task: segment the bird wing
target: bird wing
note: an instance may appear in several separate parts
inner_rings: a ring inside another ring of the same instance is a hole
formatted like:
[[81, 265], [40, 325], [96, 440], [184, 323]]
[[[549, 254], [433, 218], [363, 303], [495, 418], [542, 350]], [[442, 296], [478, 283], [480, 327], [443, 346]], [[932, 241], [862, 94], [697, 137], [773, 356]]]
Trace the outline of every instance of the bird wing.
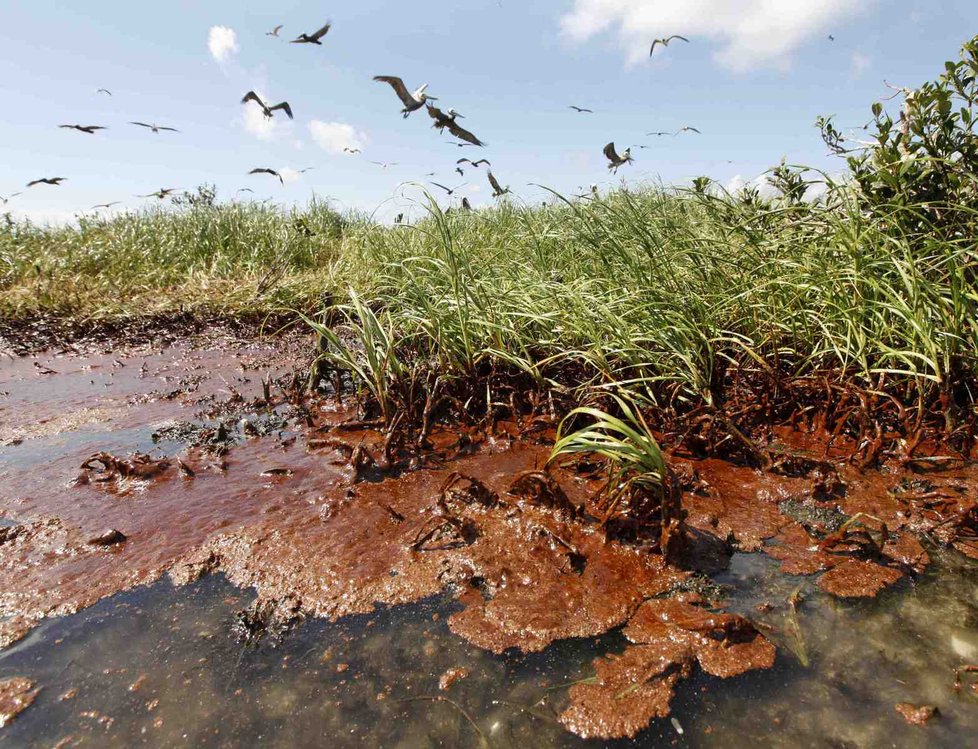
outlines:
[[458, 125], [453, 119], [447, 123], [447, 126], [452, 135], [462, 140], [477, 146], [484, 146], [485, 144], [477, 138], [474, 134]]
[[499, 183], [490, 170], [488, 173], [488, 180], [494, 191], [499, 193], [503, 192], [503, 191]]
[[146, 123], [140, 122], [131, 121], [129, 124], [140, 126], [151, 129], [154, 127], [151, 125]]
[[277, 36], [282, 28], [284, 27], [281, 24], [276, 26], [270, 34], [274, 36]]
[[434, 182], [430, 183], [446, 191], [449, 195], [452, 194], [453, 190], [441, 184], [436, 182]]
[[253, 90], [249, 90], [244, 96], [241, 101], [242, 105], [250, 101], [254, 101], [260, 106], [264, 108], [265, 104], [257, 94]]
[[170, 127], [161, 126], [157, 126], [158, 131], [159, 130], [165, 131], [180, 132], [176, 128]]
[[473, 165], [471, 166], [477, 167], [481, 164], [486, 164], [491, 166], [491, 164], [488, 160], [483, 158], [475, 162], [469, 162]]
[[437, 107], [429, 103], [426, 106], [429, 116], [436, 122], [434, 126], [440, 129], [450, 125], [451, 119], [444, 112]]
[[331, 27], [331, 20], [309, 37], [317, 41], [326, 35], [329, 31]]
[[289, 118], [290, 120], [293, 119], [293, 113], [290, 106], [287, 102], [282, 102], [278, 104], [269, 108], [269, 111], [279, 110], [283, 110]]
[[471, 164], [471, 160], [465, 157], [459, 159], [456, 163], [459, 164], [467, 162]]
[[677, 39], [688, 43], [689, 39], [683, 36], [676, 34], [669, 37], [668, 36], [668, 41], [669, 41]]
[[31, 187], [41, 183], [45, 180], [39, 179], [36, 180], [33, 180], [28, 183], [27, 183], [26, 187], [30, 188]]
[[651, 57], [657, 44], [661, 42], [662, 41], [658, 39], [654, 39], [651, 45], [650, 51], [650, 55]]
[[610, 161], [615, 162], [620, 161], [620, 158], [616, 152], [614, 142], [610, 142], [604, 147], [603, 152], [604, 154]]
[[413, 104], [414, 101], [404, 84], [401, 78], [394, 76], [375, 76], [373, 80], [387, 83], [392, 87], [399, 98], [406, 106]]
[[693, 127], [687, 127], [686, 130], [694, 132], [698, 134], [703, 134], [697, 128]]
[[66, 129], [78, 129], [79, 126], [75, 125], [59, 125], [59, 128]]

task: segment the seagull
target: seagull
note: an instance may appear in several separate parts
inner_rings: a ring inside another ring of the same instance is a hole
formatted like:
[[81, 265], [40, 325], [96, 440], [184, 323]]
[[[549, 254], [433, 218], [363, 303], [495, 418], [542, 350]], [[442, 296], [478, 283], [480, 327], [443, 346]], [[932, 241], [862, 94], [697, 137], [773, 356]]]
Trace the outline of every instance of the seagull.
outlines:
[[144, 198], [155, 197], [161, 200], [179, 188], [162, 188], [155, 192], [149, 194], [143, 195], [137, 195], [136, 197]]
[[111, 91], [105, 88], [100, 88], [96, 90], [96, 94], [101, 93], [111, 96], [113, 95]]
[[5, 197], [0, 195], [0, 203], [6, 205], [10, 199], [17, 196], [23, 194], [20, 192], [15, 192]]
[[603, 153], [609, 159], [608, 169], [616, 174], [618, 168], [623, 165], [633, 161], [630, 152], [630, 148], [625, 150], [619, 157], [615, 149], [614, 142], [610, 142], [603, 148]]
[[272, 31], [264, 33], [266, 34], [264, 35], [279, 38], [279, 33], [284, 26], [281, 24], [275, 27]]
[[293, 113], [288, 102], [284, 101], [273, 106], [269, 106], [253, 91], [248, 91], [241, 100], [242, 105], [250, 101], [257, 103], [262, 110], [266, 118], [272, 118], [275, 110], [280, 110], [284, 111], [291, 121], [293, 118]]
[[280, 182], [284, 187], [284, 181], [280, 173], [272, 169], [268, 168], [254, 168], [248, 173], [249, 175], [262, 174], [268, 174], [277, 177], [280, 181]]
[[460, 187], [464, 185], [460, 185], [454, 188], [449, 188], [441, 184], [436, 182], [432, 182], [430, 183], [446, 191], [446, 193], [450, 196]]
[[425, 90], [428, 86], [427, 82], [412, 93], [409, 93], [401, 78], [394, 76], [374, 76], [373, 80], [375, 81], [388, 83], [394, 90], [397, 95], [404, 105], [404, 107], [401, 111], [404, 118], [406, 118], [413, 112], [424, 106], [425, 102], [431, 100], [437, 100], [437, 97], [433, 97], [426, 94]]
[[108, 203], [98, 204], [92, 207], [91, 210], [96, 210], [105, 208], [109, 208], [120, 203], [120, 201], [114, 201]]
[[690, 126], [684, 126], [674, 132], [664, 131], [658, 131], [646, 133], [646, 136], [657, 136], [659, 137], [669, 135], [674, 136], [686, 132], [694, 132], [698, 134], [702, 134], [701, 131], [694, 127]]
[[650, 50], [650, 57], [651, 57], [657, 44], [660, 44], [666, 48], [672, 40], [678, 39], [684, 42], [689, 42], [688, 38], [678, 35], [673, 35], [668, 37], [656, 39], [653, 40]]
[[493, 189], [493, 197], [498, 197], [511, 192], [508, 187], [504, 189], [501, 186], [490, 170], [488, 173], [488, 179], [490, 184]]
[[59, 128], [66, 129], [74, 129], [80, 132], [90, 134], [94, 134], [98, 130], [108, 129], [107, 127], [95, 125], [80, 125], [76, 124], [74, 125], [59, 125]]
[[153, 123], [150, 124], [141, 122], [132, 121], [128, 124], [132, 124], [149, 129], [154, 133], [158, 133], [162, 131], [180, 132], [176, 129], [171, 127], [160, 126]]
[[322, 45], [321, 38], [325, 36], [329, 31], [331, 27], [331, 22], [327, 22], [324, 26], [314, 33], [310, 35], [310, 34], [303, 33], [290, 43], [307, 43], [311, 44]]
[[450, 133], [457, 138], [472, 145], [479, 146], [487, 145], [479, 140], [474, 134], [458, 125], [456, 121], [457, 114], [450, 110], [447, 114], [436, 107], [429, 104], [427, 107], [428, 114], [435, 122], [433, 126], [438, 130], [442, 130], [447, 127]]
[[239, 188], [236, 192], [247, 192], [252, 193], [255, 191], [251, 188], [247, 187], [243, 188]]
[[468, 162], [472, 167], [477, 167], [482, 164], [485, 164], [491, 166], [491, 164], [486, 158], [482, 158], [476, 161], [471, 161], [470, 159], [463, 157], [455, 163], [459, 164]]
[[579, 113], [593, 113], [593, 110], [586, 108], [579, 107], [574, 105], [570, 105], [569, 108], [574, 110]]
[[389, 167], [398, 165], [398, 162], [388, 162], [374, 161], [370, 161], [370, 163], [378, 165], [385, 169]]
[[344, 147], [342, 152], [353, 154], [360, 154], [362, 149], [358, 148], [354, 148]]
[[56, 177], [52, 178], [42, 178], [30, 181], [27, 185], [28, 188], [39, 184], [43, 184], [55, 186], [59, 186], [61, 182], [67, 179], [63, 177]]

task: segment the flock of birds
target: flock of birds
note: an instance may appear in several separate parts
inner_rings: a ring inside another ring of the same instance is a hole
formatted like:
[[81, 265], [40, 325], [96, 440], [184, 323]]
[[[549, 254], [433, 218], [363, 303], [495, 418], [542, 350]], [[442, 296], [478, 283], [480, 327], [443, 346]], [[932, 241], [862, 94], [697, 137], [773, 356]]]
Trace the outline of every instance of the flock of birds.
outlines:
[[[405, 118], [424, 108], [433, 122], [432, 127], [440, 132], [446, 131], [456, 139], [455, 146], [485, 147], [487, 144], [457, 121], [465, 117], [452, 108], [442, 109], [432, 103], [439, 99], [427, 93], [428, 83], [423, 84], [413, 91], [408, 89], [402, 78], [390, 75], [377, 75], [373, 80], [390, 86], [402, 105], [401, 114]], [[465, 175], [464, 165], [468, 168], [478, 168], [484, 166], [493, 197], [500, 197], [511, 192], [509, 187], [503, 187], [493, 173], [488, 159], [482, 158], [475, 160], [463, 157], [457, 160], [455, 170], [461, 177]], [[240, 101], [242, 105], [259, 107], [265, 118], [273, 118], [279, 111], [290, 119], [294, 119], [292, 107], [286, 100], [272, 105], [265, 101], [253, 90], [249, 90]], [[604, 146], [603, 151], [610, 173], [616, 173], [619, 168], [633, 162], [632, 148], [649, 148], [642, 144], [631, 145], [619, 154], [613, 141]], [[289, 43], [321, 45], [333, 26], [330, 21], [312, 33], [302, 33]], [[130, 121], [129, 124], [146, 129], [155, 134], [168, 132], [180, 133], [176, 128], [151, 122]], [[668, 47], [670, 43], [677, 41], [689, 43], [689, 39], [678, 34], [655, 39], [651, 43], [649, 55], [653, 55], [657, 47]], [[102, 125], [62, 124], [60, 128], [92, 135], [109, 128]], [[28, 181], [27, 188], [43, 185], [58, 186], [68, 178], [62, 177], [44, 177]], [[686, 125], [675, 131], [658, 131], [647, 133], [647, 136], [677, 136], [684, 133], [701, 133], [699, 129]], [[285, 180], [280, 172], [268, 167], [255, 167], [247, 175], [266, 175], [276, 178], [284, 186]], [[163, 200], [180, 188], [161, 188], [153, 192], [135, 197]], [[450, 197], [464, 185], [449, 187], [436, 181], [430, 184], [444, 191]], [[594, 109], [571, 104], [569, 108], [579, 114], [594, 114]], [[284, 25], [278, 25], [265, 36], [279, 38]], [[112, 207], [120, 202], [116, 201], [94, 205], [93, 210]], [[22, 191], [0, 197], [0, 204], [5, 204]], [[396, 162], [371, 161], [382, 168], [395, 166]], [[342, 150], [351, 155], [360, 155], [360, 148], [348, 147]], [[471, 209], [468, 199], [462, 196], [461, 205], [464, 210]], [[112, 91], [99, 87], [97, 94], [112, 96]], [[238, 191], [253, 192], [249, 187]], [[400, 223], [402, 215], [397, 217], [396, 222]], [[432, 171], [426, 177], [435, 176]], [[310, 167], [298, 172], [309, 171]], [[592, 192], [597, 190], [592, 184]]]

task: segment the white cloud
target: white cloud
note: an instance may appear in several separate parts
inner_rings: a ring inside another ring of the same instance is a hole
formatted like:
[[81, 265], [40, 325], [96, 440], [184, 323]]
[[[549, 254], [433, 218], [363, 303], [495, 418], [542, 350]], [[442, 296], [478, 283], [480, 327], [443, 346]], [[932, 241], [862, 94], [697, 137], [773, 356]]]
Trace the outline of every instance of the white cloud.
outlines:
[[344, 148], [357, 149], [362, 149], [367, 141], [366, 134], [357, 130], [352, 126], [346, 123], [336, 122], [326, 122], [314, 120], [309, 123], [310, 135], [317, 144], [329, 153], [342, 154]]
[[217, 62], [222, 63], [238, 51], [236, 33], [232, 28], [221, 26], [214, 26], [210, 28], [208, 39], [208, 48], [212, 56]]
[[854, 52], [852, 55], [851, 62], [850, 73], [853, 78], [859, 77], [870, 67], [872, 62], [870, 57], [860, 52]]
[[[738, 72], [766, 66], [786, 67], [789, 63], [792, 53], [808, 39], [822, 36], [832, 28], [863, 10], [877, 0], [655, 0], [575, 0], [573, 10], [561, 17], [561, 30], [571, 40], [581, 42], [614, 27], [630, 64], [648, 58], [651, 39], [677, 34], [689, 37], [692, 43], [710, 40], [719, 45], [714, 57], [719, 64]], [[672, 49], [657, 48], [656, 54], [666, 56], [675, 52], [676, 45], [687, 46], [675, 40]]]

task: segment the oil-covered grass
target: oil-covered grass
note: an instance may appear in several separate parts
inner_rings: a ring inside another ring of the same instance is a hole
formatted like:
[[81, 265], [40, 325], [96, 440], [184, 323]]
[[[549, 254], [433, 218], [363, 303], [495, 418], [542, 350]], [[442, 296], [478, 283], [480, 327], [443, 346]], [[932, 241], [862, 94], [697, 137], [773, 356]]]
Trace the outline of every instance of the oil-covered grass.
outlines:
[[[568, 395], [573, 403], [595, 402], [611, 392], [678, 411], [764, 412], [767, 419], [787, 403], [803, 416], [830, 406], [855, 409], [839, 418], [855, 423], [868, 414], [893, 410], [893, 420], [908, 428], [939, 411], [948, 435], [974, 421], [973, 384], [978, 374], [978, 292], [973, 234], [945, 240], [915, 219], [916, 231], [907, 233], [906, 206], [866, 214], [850, 187], [829, 184], [825, 196], [814, 202], [651, 187], [568, 201], [556, 196], [550, 205], [527, 207], [508, 202], [485, 211], [445, 214], [432, 204], [430, 217], [413, 227], [362, 227], [337, 261], [333, 279], [346, 283], [360, 308], [345, 308], [354, 337], [367, 337], [365, 324], [385, 330], [390, 352], [369, 357], [381, 367], [397, 361], [397, 372], [372, 372], [364, 378], [372, 383], [402, 381], [412, 365], [460, 382], [497, 371], [516, 371], [539, 390]], [[724, 439], [738, 440], [739, 429], [724, 415]], [[372, 310], [368, 320], [361, 319], [364, 300]], [[730, 402], [750, 391], [753, 402]], [[876, 426], [864, 425], [867, 440]]]

